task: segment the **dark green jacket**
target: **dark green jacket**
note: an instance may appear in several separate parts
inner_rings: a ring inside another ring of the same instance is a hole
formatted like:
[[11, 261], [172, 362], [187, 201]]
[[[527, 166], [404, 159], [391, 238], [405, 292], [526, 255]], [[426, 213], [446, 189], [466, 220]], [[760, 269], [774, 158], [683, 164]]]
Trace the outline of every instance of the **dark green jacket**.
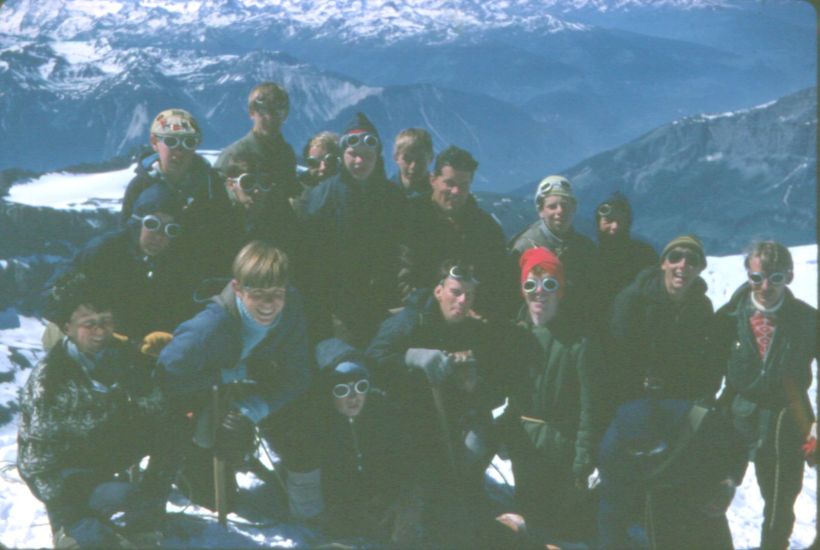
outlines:
[[[597, 440], [596, 416], [594, 410], [596, 400], [593, 396], [593, 373], [598, 357], [588, 338], [581, 336], [566, 323], [555, 322], [546, 327], [535, 327], [528, 319], [519, 322], [520, 331], [514, 344], [518, 349], [515, 370], [509, 369], [509, 402], [505, 414], [505, 425], [508, 431], [508, 445], [531, 446], [540, 453], [571, 466], [573, 475], [578, 479], [587, 476], [593, 469], [594, 444]], [[510, 448], [513, 457], [524, 449]], [[526, 440], [521, 438], [520, 430], [526, 432]]]
[[607, 395], [611, 412], [619, 405], [631, 400], [648, 396], [643, 384], [648, 377], [658, 388], [654, 397], [689, 400], [713, 399], [720, 386], [722, 370], [712, 338], [714, 331], [714, 315], [711, 301], [706, 295], [706, 283], [699, 277], [689, 289], [682, 303], [674, 303], [667, 293], [664, 283], [664, 272], [657, 266], [642, 271], [630, 285], [616, 296], [610, 313], [606, 346], [607, 368]]
[[728, 353], [726, 360], [726, 386], [720, 401], [730, 406], [736, 428], [750, 444], [763, 443], [776, 415], [786, 407], [792, 418], [804, 418], [806, 429], [814, 417], [807, 393], [812, 380], [811, 363], [817, 356], [816, 338], [817, 330], [817, 310], [798, 299], [787, 289], [782, 306], [778, 309], [776, 330], [765, 360], [761, 359], [749, 319], [754, 310], [750, 300], [750, 287], [746, 282], [734, 294], [728, 303], [718, 311], [720, 347]]
[[109, 389], [105, 392], [97, 387], [83, 368], [69, 356], [63, 339], [35, 368], [22, 390], [20, 402], [21, 411], [18, 432], [18, 470], [36, 497], [46, 504], [54, 531], [61, 525], [72, 523], [87, 514], [86, 505], [94, 486], [108, 480], [113, 474], [124, 470], [151, 452], [151, 434], [159, 432], [162, 412], [165, 408], [163, 396], [150, 380], [150, 369], [142, 357], [125, 344], [114, 342], [97, 367], [101, 372], [95, 374]]

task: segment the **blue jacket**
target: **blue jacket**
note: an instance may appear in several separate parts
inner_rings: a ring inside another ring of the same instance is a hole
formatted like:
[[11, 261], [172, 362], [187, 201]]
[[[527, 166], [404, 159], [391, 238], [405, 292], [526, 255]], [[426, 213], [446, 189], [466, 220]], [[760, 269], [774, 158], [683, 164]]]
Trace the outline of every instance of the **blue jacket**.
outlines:
[[[190, 410], [201, 407], [207, 402], [208, 392], [211, 387], [222, 382], [222, 369], [232, 369], [238, 364], [242, 352], [241, 319], [233, 289], [228, 285], [204, 310], [178, 327], [171, 342], [164, 348], [158, 360], [162, 383], [173, 401]], [[310, 383], [312, 373], [308, 350], [306, 326], [301, 297], [295, 289], [288, 288], [286, 302], [277, 324], [251, 351], [247, 359], [247, 379], [258, 384], [259, 394], [266, 404], [270, 416], [305, 392]]]

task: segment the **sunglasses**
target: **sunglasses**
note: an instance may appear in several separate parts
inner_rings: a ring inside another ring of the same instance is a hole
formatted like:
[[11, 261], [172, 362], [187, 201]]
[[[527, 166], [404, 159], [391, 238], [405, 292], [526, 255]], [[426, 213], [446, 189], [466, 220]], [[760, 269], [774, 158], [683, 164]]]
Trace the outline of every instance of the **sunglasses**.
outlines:
[[465, 267], [458, 265], [453, 265], [449, 270], [447, 276], [448, 277], [456, 280], [470, 282], [478, 285], [479, 281], [474, 275], [473, 268], [469, 267]]
[[280, 104], [276, 105], [272, 105], [264, 100], [257, 99], [253, 101], [254, 111], [260, 114], [275, 116], [280, 119], [286, 119], [288, 112], [288, 108]]
[[170, 149], [175, 149], [181, 146], [188, 150], [195, 150], [200, 142], [199, 136], [188, 136], [181, 138], [174, 136], [157, 136], [158, 140], [162, 142], [167, 147]]
[[369, 381], [366, 379], [361, 379], [357, 381], [349, 383], [341, 383], [334, 386], [332, 390], [333, 396], [340, 399], [347, 397], [354, 391], [358, 394], [365, 394], [369, 391], [370, 385]]
[[267, 174], [259, 173], [243, 173], [234, 179], [243, 191], [248, 192], [257, 189], [262, 192], [267, 192], [271, 190], [274, 185]]
[[670, 263], [674, 264], [678, 263], [685, 258], [688, 264], [698, 266], [702, 264], [702, 259], [697, 253], [687, 250], [678, 250], [676, 249], [671, 251], [667, 254], [666, 258]]
[[374, 134], [368, 133], [359, 133], [357, 134], [347, 134], [342, 137], [340, 141], [340, 148], [345, 149], [348, 147], [356, 147], [362, 145], [369, 148], [376, 149], [380, 143], [379, 139]]
[[782, 285], [786, 283], [787, 277], [786, 273], [782, 272], [778, 272], [772, 273], [767, 276], [765, 274], [758, 272], [749, 272], [748, 276], [750, 283], [754, 286], [762, 285], [765, 280], [768, 280], [771, 285]]
[[560, 288], [560, 284], [558, 280], [552, 277], [546, 277], [540, 280], [532, 278], [527, 279], [522, 285], [523, 291], [528, 294], [532, 294], [536, 292], [539, 287], [545, 292], [550, 293], [556, 292]]
[[152, 215], [147, 215], [143, 217], [132, 215], [132, 219], [136, 220], [141, 222], [143, 228], [149, 231], [156, 232], [163, 231], [168, 238], [176, 238], [181, 233], [182, 227], [179, 223], [171, 222], [167, 223], [163, 223], [159, 217]]
[[329, 153], [320, 158], [307, 156], [305, 159], [306, 164], [308, 168], [315, 169], [320, 167], [321, 163], [325, 163], [327, 167], [333, 169], [337, 166], [338, 162], [338, 158]]

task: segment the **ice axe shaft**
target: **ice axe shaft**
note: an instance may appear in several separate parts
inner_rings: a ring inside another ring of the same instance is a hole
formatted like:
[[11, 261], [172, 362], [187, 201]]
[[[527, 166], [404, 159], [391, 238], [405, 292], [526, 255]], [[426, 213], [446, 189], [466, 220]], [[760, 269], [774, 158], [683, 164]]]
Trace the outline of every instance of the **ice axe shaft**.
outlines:
[[[227, 523], [227, 468], [225, 460], [214, 454], [213, 461], [214, 491], [214, 501], [219, 524], [225, 527]], [[216, 442], [216, 435], [219, 424], [222, 417], [221, 413], [219, 385], [213, 385], [212, 390], [213, 437], [213, 441]]]
[[449, 463], [454, 474], [457, 473], [455, 454], [453, 449], [451, 436], [446, 412], [444, 406], [444, 402], [440, 386], [435, 385], [431, 385], [433, 399], [441, 429], [445, 440], [445, 445], [447, 452]]

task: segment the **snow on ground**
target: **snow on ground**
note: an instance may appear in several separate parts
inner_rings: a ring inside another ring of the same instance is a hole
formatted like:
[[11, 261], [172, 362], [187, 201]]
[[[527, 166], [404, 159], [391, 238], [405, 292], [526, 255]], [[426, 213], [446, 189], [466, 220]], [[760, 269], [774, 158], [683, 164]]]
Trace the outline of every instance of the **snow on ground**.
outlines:
[[[16, 458], [16, 415], [17, 391], [29, 375], [31, 367], [42, 354], [40, 341], [43, 325], [39, 320], [17, 316], [12, 309], [0, 313], [0, 423], [5, 422], [0, 428], [0, 544], [10, 547], [51, 547], [51, 535], [44, 509], [21, 481], [14, 465]], [[282, 502], [276, 494], [252, 475], [240, 475], [238, 480], [244, 494], [239, 514], [230, 514], [227, 529], [220, 527], [209, 511], [190, 505], [176, 491], [168, 505], [168, 511], [176, 514], [173, 528], [163, 542], [163, 548], [207, 547], [212, 548], [237, 547], [290, 547], [310, 545], [315, 534], [304, 527], [276, 522], [270, 517], [281, 517]], [[736, 495], [728, 514], [736, 548], [753, 548], [759, 545], [759, 529], [762, 518], [763, 502], [757, 488], [753, 468], [749, 468], [743, 483]], [[709, 264], [703, 275], [709, 286], [709, 295], [716, 307], [722, 306], [745, 277], [741, 255], [708, 259]], [[803, 489], [795, 507], [797, 518], [791, 541], [791, 548], [806, 548], [814, 541], [816, 530], [816, 470], [806, 467]], [[795, 279], [790, 287], [796, 296], [817, 307], [817, 245], [791, 248], [795, 263]], [[508, 498], [514, 482], [509, 462], [496, 456], [487, 474], [488, 487], [496, 500]], [[816, 379], [810, 392], [816, 410]]]

